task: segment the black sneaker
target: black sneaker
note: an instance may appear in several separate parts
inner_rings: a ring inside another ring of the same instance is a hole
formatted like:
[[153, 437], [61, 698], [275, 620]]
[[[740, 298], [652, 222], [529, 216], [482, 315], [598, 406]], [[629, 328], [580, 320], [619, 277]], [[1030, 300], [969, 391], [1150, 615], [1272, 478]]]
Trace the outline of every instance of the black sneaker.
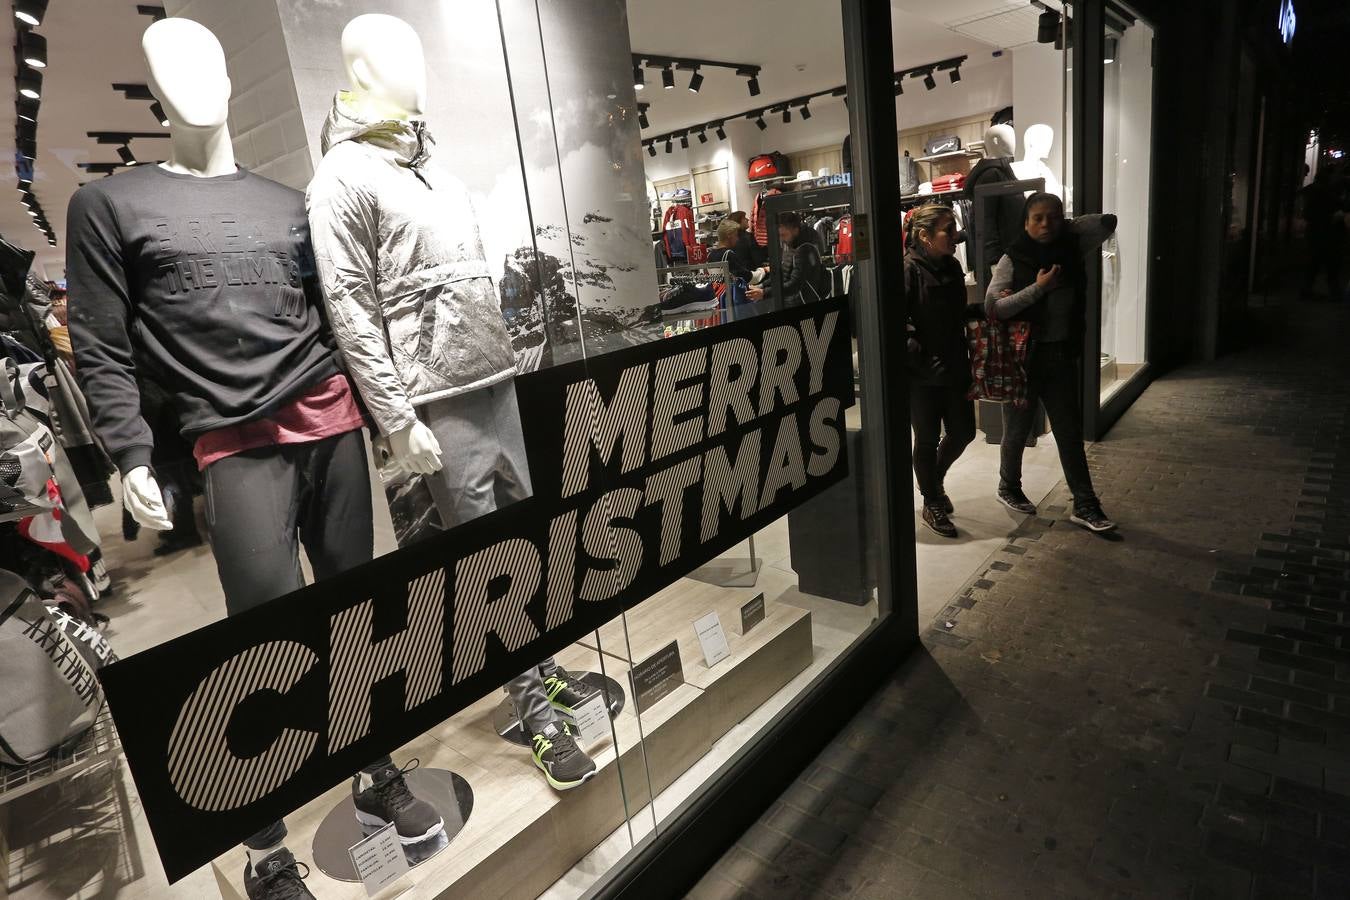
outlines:
[[1074, 512], [1070, 517], [1070, 521], [1095, 533], [1107, 532], [1115, 529], [1117, 525], [1105, 515], [1100, 506], [1097, 506], [1086, 510]]
[[999, 487], [997, 494], [997, 499], [1012, 511], [1027, 515], [1035, 515], [1037, 511], [1036, 505], [1030, 501], [1020, 489]]
[[551, 705], [558, 711], [575, 720], [577, 708], [597, 692], [595, 688], [560, 667], [542, 681]]
[[579, 786], [596, 774], [596, 764], [576, 743], [567, 724], [554, 722], [545, 727], [544, 731], [533, 736], [533, 758], [536, 765], [545, 775], [550, 785], [559, 791], [568, 790]]
[[954, 514], [954, 505], [951, 499], [944, 491], [941, 497], [940, 504], [948, 516]]
[[940, 505], [925, 505], [922, 512], [922, 520], [927, 527], [938, 535], [949, 538], [958, 538], [958, 531], [949, 518], [945, 510]]
[[[393, 821], [401, 844], [408, 845], [419, 844], [436, 836], [444, 829], [443, 819], [431, 804], [414, 796], [407, 785], [403, 775], [417, 767], [418, 761], [414, 758], [402, 769], [390, 764], [374, 773], [359, 773], [353, 777], [352, 790], [356, 818], [365, 828], [376, 830]], [[362, 790], [362, 779], [370, 779], [371, 783]]]
[[300, 865], [290, 851], [283, 846], [266, 857], [255, 867], [246, 862], [244, 877], [244, 886], [249, 900], [314, 900], [314, 896], [306, 887], [303, 880], [309, 874], [309, 867], [304, 865], [304, 875], [300, 871]]

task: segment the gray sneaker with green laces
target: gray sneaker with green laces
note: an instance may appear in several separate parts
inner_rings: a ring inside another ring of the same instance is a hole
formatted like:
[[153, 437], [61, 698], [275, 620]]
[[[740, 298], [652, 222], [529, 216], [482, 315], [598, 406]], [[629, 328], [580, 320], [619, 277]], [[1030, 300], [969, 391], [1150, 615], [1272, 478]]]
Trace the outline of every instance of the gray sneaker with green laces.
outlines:
[[567, 722], [554, 722], [546, 726], [542, 732], [533, 736], [533, 758], [536, 766], [541, 770], [552, 787], [560, 791], [576, 788], [596, 774], [596, 766], [593, 760], [582, 750], [573, 737], [570, 727]]

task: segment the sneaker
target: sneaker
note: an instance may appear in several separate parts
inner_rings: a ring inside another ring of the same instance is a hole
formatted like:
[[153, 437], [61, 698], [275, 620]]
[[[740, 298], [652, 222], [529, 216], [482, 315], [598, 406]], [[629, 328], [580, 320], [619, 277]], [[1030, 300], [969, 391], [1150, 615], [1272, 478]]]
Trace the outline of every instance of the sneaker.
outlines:
[[1118, 526], [1105, 515], [1100, 506], [1096, 506], [1082, 511], [1076, 511], [1070, 516], [1070, 521], [1095, 533], [1100, 533], [1113, 530]]
[[941, 505], [925, 505], [922, 512], [922, 520], [927, 527], [938, 535], [949, 538], [958, 538], [958, 531], [948, 517], [947, 513]]
[[359, 773], [353, 777], [352, 789], [356, 818], [366, 828], [376, 830], [393, 821], [401, 844], [408, 845], [421, 843], [434, 837], [444, 830], [443, 818], [431, 804], [414, 796], [406, 784], [404, 775], [418, 766], [418, 761], [414, 759], [402, 769], [390, 764], [374, 773]]
[[719, 308], [720, 301], [709, 288], [685, 284], [676, 287], [663, 293], [660, 303], [661, 314], [678, 314], [704, 312]]
[[314, 896], [306, 887], [303, 880], [309, 873], [309, 867], [304, 865], [304, 875], [300, 871], [300, 865], [289, 850], [283, 847], [266, 856], [256, 867], [246, 862], [244, 877], [244, 886], [249, 900], [314, 900]]
[[568, 790], [579, 786], [596, 774], [596, 764], [576, 743], [566, 722], [548, 724], [543, 731], [533, 736], [533, 758], [536, 766], [543, 772], [550, 785], [558, 791]]
[[940, 504], [948, 516], [954, 514], [954, 505], [951, 499], [945, 492], [941, 495]]
[[572, 676], [564, 669], [558, 668], [542, 682], [547, 696], [554, 709], [574, 720], [577, 708], [596, 692], [591, 686]]
[[1028, 515], [1035, 515], [1037, 511], [1035, 504], [1031, 502], [1019, 488], [1008, 488], [1000, 487], [997, 493], [997, 499], [1007, 507], [1015, 512]]

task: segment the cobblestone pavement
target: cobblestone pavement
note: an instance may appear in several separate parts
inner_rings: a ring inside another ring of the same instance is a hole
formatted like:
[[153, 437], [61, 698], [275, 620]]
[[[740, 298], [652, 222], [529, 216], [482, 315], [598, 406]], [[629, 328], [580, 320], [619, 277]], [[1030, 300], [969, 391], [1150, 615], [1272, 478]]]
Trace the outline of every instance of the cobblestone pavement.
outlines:
[[1350, 897], [1350, 382], [1341, 338], [1350, 333], [1350, 308], [1288, 303], [1272, 313], [1264, 345], [1210, 364], [1185, 367], [1154, 383], [1090, 456], [1098, 491], [1122, 530], [1110, 540], [1068, 524], [1063, 484], [949, 604], [901, 669], [696, 887], [691, 896], [875, 898], [1062, 897], [1155, 898]]

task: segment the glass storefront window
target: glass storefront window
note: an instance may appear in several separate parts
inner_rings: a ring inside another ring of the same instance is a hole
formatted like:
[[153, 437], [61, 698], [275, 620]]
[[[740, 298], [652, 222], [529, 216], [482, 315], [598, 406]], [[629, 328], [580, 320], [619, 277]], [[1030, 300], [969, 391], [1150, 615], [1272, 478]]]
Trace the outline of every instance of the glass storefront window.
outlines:
[[1146, 364], [1146, 335], [1150, 261], [1148, 230], [1150, 218], [1154, 30], [1147, 22], [1113, 3], [1114, 13], [1108, 14], [1105, 35], [1103, 129], [1103, 210], [1117, 214], [1119, 223], [1115, 235], [1102, 247], [1101, 398], [1103, 403]]
[[[425, 896], [574, 896], [594, 888], [772, 731], [893, 613], [882, 434], [880, 293], [852, 132], [841, 4], [811, 9], [812, 22], [768, 51], [743, 40], [762, 26], [756, 9], [722, 10], [715, 35], [672, 57], [668, 7], [654, 0], [439, 2], [412, 0], [271, 0], [246, 6], [174, 0], [124, 56], [147, 69], [147, 94], [162, 107], [165, 135], [129, 132], [125, 167], [79, 188], [66, 219], [71, 344], [92, 432], [111, 455], [110, 493], [91, 515], [115, 593], [102, 599], [117, 660], [103, 681], [140, 802], [124, 842], [143, 849], [146, 893], [161, 889], [149, 847], [178, 891], [262, 900], [305, 887], [317, 897], [361, 898], [375, 883]], [[74, 100], [50, 89], [43, 116], [73, 115]]]

